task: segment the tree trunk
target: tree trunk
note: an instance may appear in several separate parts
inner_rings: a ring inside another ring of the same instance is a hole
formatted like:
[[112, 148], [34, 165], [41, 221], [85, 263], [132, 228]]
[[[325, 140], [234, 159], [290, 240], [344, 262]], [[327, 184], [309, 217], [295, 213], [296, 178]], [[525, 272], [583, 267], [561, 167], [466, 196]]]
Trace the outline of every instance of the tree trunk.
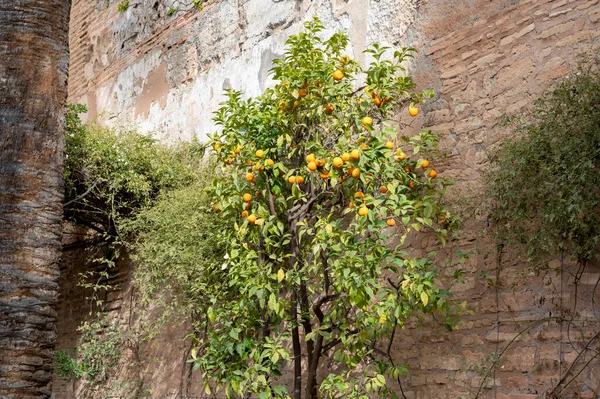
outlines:
[[53, 352], [56, 335], [55, 324], [61, 242], [64, 152], [64, 111], [67, 92], [69, 0], [0, 0], [0, 398], [50, 398], [51, 389]]

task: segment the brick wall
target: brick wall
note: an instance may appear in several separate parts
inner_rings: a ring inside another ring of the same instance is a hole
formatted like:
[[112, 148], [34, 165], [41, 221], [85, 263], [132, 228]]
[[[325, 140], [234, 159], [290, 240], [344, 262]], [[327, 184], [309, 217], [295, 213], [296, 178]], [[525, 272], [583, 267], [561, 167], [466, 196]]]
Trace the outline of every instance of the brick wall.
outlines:
[[[498, 255], [498, 244], [486, 230], [486, 216], [478, 202], [479, 180], [489, 150], [509, 132], [499, 121], [503, 114], [518, 114], [556, 80], [576, 66], [579, 53], [597, 54], [600, 47], [600, 4], [598, 0], [424, 0], [408, 26], [389, 40], [390, 44], [404, 43], [399, 37], [420, 49], [420, 57], [415, 64], [415, 74], [420, 87], [433, 87], [438, 95], [419, 115], [419, 123], [444, 134], [442, 145], [448, 154], [438, 169], [459, 182], [451, 191], [455, 198], [464, 201], [465, 230], [446, 250], [476, 251], [465, 265], [465, 283], [454, 288], [457, 301], [466, 301], [473, 314], [465, 316], [458, 331], [447, 333], [431, 319], [402, 331], [394, 345], [396, 357], [409, 365], [412, 373], [402, 379], [404, 392], [408, 398], [473, 398], [479, 392], [480, 397], [526, 399], [541, 398], [568, 372], [566, 382], [583, 370], [560, 395], [569, 398], [598, 398], [600, 393], [600, 362], [591, 360], [600, 348], [594, 336], [600, 329], [590, 298], [600, 301], [600, 292], [594, 290], [600, 270], [598, 263], [581, 270], [574, 260], [557, 257], [547, 264], [535, 267], [523, 258], [521, 248], [506, 245]], [[73, 1], [71, 99], [85, 99], [95, 115], [105, 109], [98, 99], [130, 95], [132, 105], [139, 96], [149, 95], [154, 108], [161, 97], [194, 83], [196, 73], [218, 68], [236, 47], [227, 43], [215, 44], [214, 57], [204, 54], [190, 58], [189, 31], [197, 22], [198, 12], [184, 12], [166, 22], [159, 19], [138, 21], [142, 26], [136, 36], [114, 30], [124, 24], [116, 13], [88, 0]], [[197, 373], [188, 379], [183, 359], [188, 348], [183, 338], [187, 332], [185, 325], [166, 326], [157, 341], [142, 347], [142, 373], [155, 398], [180, 398], [182, 393], [202, 397]], [[76, 340], [75, 325], [84, 317], [74, 276], [82, 260], [67, 256], [63, 270], [59, 331], [60, 347], [68, 347]], [[142, 73], [144, 84], [117, 91], [125, 70], [141, 65], [151, 65], [159, 83], [146, 93], [143, 88], [151, 79]], [[175, 79], [169, 62], [160, 73], [160, 57], [152, 57], [153, 52], [184, 48], [178, 58], [186, 71]], [[81, 387], [62, 381], [57, 384], [56, 398], [85, 397]], [[129, 287], [116, 295], [124, 303], [115, 313], [118, 318], [132, 305]], [[426, 236], [413, 239], [413, 248], [426, 250], [439, 249]], [[484, 380], [485, 371], [498, 352], [503, 354], [495, 370]], [[257, 36], [247, 35], [241, 47], [251, 48]], [[123, 369], [123, 376], [141, 371]], [[391, 24], [382, 18], [382, 30]], [[380, 6], [389, 13], [398, 11]], [[293, 12], [306, 11], [301, 6]]]

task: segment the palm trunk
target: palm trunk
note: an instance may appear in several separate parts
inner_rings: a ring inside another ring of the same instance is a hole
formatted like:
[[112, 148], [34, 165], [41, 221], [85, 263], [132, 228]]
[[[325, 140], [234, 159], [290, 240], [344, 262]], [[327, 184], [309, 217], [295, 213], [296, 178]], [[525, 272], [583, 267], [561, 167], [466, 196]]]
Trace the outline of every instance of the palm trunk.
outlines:
[[67, 89], [69, 0], [0, 0], [0, 398], [47, 398], [51, 396], [52, 362], [56, 332], [54, 323], [58, 290], [59, 260], [61, 249], [61, 233], [63, 190], [64, 136], [64, 111]]

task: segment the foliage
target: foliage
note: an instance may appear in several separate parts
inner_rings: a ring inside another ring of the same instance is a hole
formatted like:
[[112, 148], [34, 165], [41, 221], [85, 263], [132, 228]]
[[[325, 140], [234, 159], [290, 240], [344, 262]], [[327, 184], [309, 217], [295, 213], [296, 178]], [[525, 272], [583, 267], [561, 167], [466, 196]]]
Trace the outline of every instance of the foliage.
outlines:
[[135, 232], [135, 238], [129, 244], [133, 251], [133, 258], [139, 265], [135, 277], [136, 285], [140, 290], [143, 302], [156, 304], [165, 293], [169, 292], [168, 301], [176, 304], [179, 311], [193, 315], [210, 306], [205, 300], [228, 290], [221, 268], [225, 251], [224, 234], [230, 227], [230, 221], [215, 214], [208, 194], [204, 188], [210, 178], [214, 175], [214, 171], [207, 168], [202, 170], [202, 179], [197, 184], [164, 194], [153, 207], [146, 208], [139, 213], [136, 219], [129, 222], [124, 226], [125, 230]]
[[566, 78], [536, 102], [532, 110], [524, 116], [513, 120], [515, 134], [502, 142], [500, 148], [491, 157], [491, 167], [486, 176], [487, 195], [493, 200], [491, 218], [497, 221], [501, 237], [505, 239], [516, 239], [527, 243], [531, 254], [549, 252], [561, 249], [573, 252], [583, 262], [590, 260], [598, 249], [600, 234], [600, 143], [600, 75], [588, 66], [584, 66]]
[[102, 127], [95, 124], [82, 124], [77, 114], [87, 111], [83, 105], [69, 105], [67, 116], [66, 155], [65, 178], [66, 182], [65, 197], [65, 217], [74, 223], [84, 225], [109, 238], [114, 238], [118, 232], [118, 226], [121, 221], [133, 217], [137, 211], [152, 204], [161, 191], [171, 190], [194, 183], [198, 178], [202, 152], [196, 143], [179, 143], [173, 146], [164, 145], [149, 137], [130, 129], [121, 129]]
[[129, 7], [129, 0], [123, 0], [118, 4], [117, 11], [120, 12], [125, 12]]
[[168, 17], [169, 16], [173, 16], [178, 10], [179, 12], [179, 7], [170, 7], [167, 12]]
[[[197, 271], [208, 274], [203, 280], [217, 278], [219, 290], [206, 292], [210, 306], [196, 309], [204, 312], [198, 323], [197, 346], [191, 354], [196, 368], [202, 368], [207, 392], [213, 387], [224, 390], [227, 396], [255, 394], [261, 398], [290, 397], [276, 379], [291, 361], [294, 369], [294, 398], [317, 398], [318, 385], [316, 372], [322, 357], [333, 353], [332, 370], [343, 370], [326, 377], [320, 384], [320, 398], [396, 397], [397, 390], [391, 383], [407, 370], [395, 362], [390, 352], [396, 332], [410, 317], [439, 312], [450, 330], [454, 322], [449, 292], [436, 284], [438, 273], [432, 254], [423, 258], [411, 256], [403, 247], [408, 232], [426, 230], [446, 240], [448, 213], [442, 201], [447, 179], [439, 178], [427, 158], [434, 155], [438, 137], [429, 131], [396, 140], [398, 134], [389, 117], [410, 103], [411, 116], [419, 110], [414, 106], [429, 97], [431, 92], [413, 93], [414, 85], [404, 66], [415, 50], [406, 47], [389, 55], [386, 48], [373, 44], [366, 52], [373, 59], [366, 70], [342, 52], [349, 42], [345, 33], [336, 33], [327, 40], [320, 39], [321, 23], [316, 18], [306, 24], [306, 30], [288, 40], [284, 58], [274, 61], [273, 78], [280, 82], [257, 98], [243, 99], [241, 92], [231, 91], [214, 119], [223, 129], [211, 139], [225, 178], [214, 181], [211, 187], [216, 212], [231, 224], [221, 232], [228, 253], [219, 271], [213, 266]], [[306, 383], [305, 394], [301, 395], [303, 379]], [[290, 338], [293, 350], [288, 352]]]
[[83, 379], [94, 384], [104, 381], [110, 376], [112, 370], [121, 358], [127, 337], [127, 335], [116, 321], [109, 321], [106, 315], [100, 315], [91, 322], [85, 321], [78, 329], [81, 335], [78, 344], [75, 357], [71, 357], [66, 351], [57, 351], [55, 355], [57, 376], [67, 378], [74, 377], [78, 379]]

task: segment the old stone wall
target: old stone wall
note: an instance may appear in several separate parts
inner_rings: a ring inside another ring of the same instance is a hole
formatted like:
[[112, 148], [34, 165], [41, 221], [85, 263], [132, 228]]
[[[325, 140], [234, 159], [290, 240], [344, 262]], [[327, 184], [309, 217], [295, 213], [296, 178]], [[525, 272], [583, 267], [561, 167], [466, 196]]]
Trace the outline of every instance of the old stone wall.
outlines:
[[[409, 365], [412, 373], [401, 380], [407, 398], [541, 398], [561, 380], [570, 383], [558, 397], [600, 398], [600, 363], [592, 358], [598, 354], [599, 309], [593, 309], [592, 298], [600, 302], [600, 292], [596, 289], [600, 267], [596, 263], [581, 269], [575, 262], [559, 255], [547, 264], [535, 267], [523, 257], [521, 249], [494, 241], [478, 199], [480, 174], [485, 167], [486, 152], [510, 131], [500, 123], [502, 116], [518, 114], [557, 79], [573, 71], [581, 54], [597, 54], [600, 47], [600, 0], [312, 0], [222, 0], [206, 6], [202, 12], [183, 5], [172, 16], [166, 14], [181, 1], [132, 1], [128, 11], [119, 14], [114, 3], [107, 7], [104, 0], [74, 0], [72, 14], [70, 100], [89, 104], [90, 117], [98, 117], [105, 123], [137, 123], [142, 130], [170, 140], [189, 139], [194, 133], [203, 138], [214, 129], [209, 115], [216, 109], [224, 88], [243, 89], [247, 95], [257, 95], [269, 82], [268, 72], [272, 59], [282, 53], [285, 38], [301, 29], [301, 23], [316, 12], [330, 29], [348, 29], [353, 43], [349, 53], [361, 59], [361, 51], [371, 41], [418, 47], [420, 54], [412, 68], [420, 88], [433, 87], [437, 95], [422, 111], [415, 123], [444, 134], [442, 145], [448, 155], [437, 169], [458, 181], [451, 194], [463, 203], [464, 231], [448, 250], [475, 251], [465, 267], [465, 283], [454, 288], [456, 300], [466, 301], [473, 314], [465, 316], [459, 331], [448, 333], [431, 320], [403, 331], [395, 346], [396, 357]], [[165, 326], [160, 340], [143, 348], [143, 374], [153, 398], [202, 397], [198, 374], [186, 372], [185, 325]], [[78, 299], [67, 258], [60, 314], [74, 321], [82, 316], [68, 303]], [[59, 324], [59, 338], [64, 348], [73, 343], [75, 322]], [[427, 236], [413, 241], [415, 248], [438, 249]], [[488, 376], [484, 370], [502, 353], [499, 364]], [[65, 388], [56, 398], [76, 397]], [[117, 294], [127, 303], [130, 287]], [[58, 387], [74, 383], [60, 380]]]

